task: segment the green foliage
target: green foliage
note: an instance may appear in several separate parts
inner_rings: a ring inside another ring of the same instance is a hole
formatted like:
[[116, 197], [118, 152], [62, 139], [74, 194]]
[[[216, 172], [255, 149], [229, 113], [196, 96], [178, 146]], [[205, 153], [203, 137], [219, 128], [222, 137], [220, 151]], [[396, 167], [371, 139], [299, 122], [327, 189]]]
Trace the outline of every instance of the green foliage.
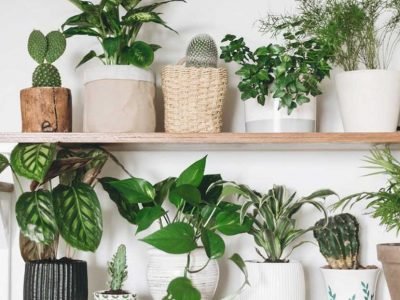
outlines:
[[111, 279], [110, 284], [110, 291], [121, 291], [123, 287], [123, 285], [127, 278], [128, 272], [127, 273], [126, 254], [126, 249], [125, 245], [120, 245], [117, 251], [114, 255], [112, 259], [108, 264], [108, 272]]
[[0, 173], [1, 173], [9, 166], [9, 162], [7, 158], [4, 155], [0, 154]]
[[259, 104], [264, 105], [268, 96], [272, 95], [273, 98], [279, 100], [279, 108], [287, 108], [289, 114], [298, 107], [310, 101], [310, 96], [316, 96], [322, 94], [319, 86], [320, 82], [330, 74], [331, 67], [328, 62], [330, 58], [330, 54], [327, 48], [325, 48], [320, 40], [313, 38], [304, 38], [304, 32], [299, 29], [297, 23], [292, 26], [287, 28], [284, 35], [285, 45], [270, 44], [259, 48], [253, 52], [247, 47], [243, 38], [238, 38], [233, 35], [227, 35], [222, 42], [228, 42], [228, 45], [220, 47], [222, 51], [221, 58], [228, 62], [235, 62], [241, 65], [241, 68], [235, 73], [241, 77], [241, 81], [238, 86], [241, 93], [241, 99], [245, 100], [256, 98]]
[[210, 35], [206, 34], [201, 34], [194, 37], [191, 41], [187, 49], [186, 60], [186, 67], [207, 68], [217, 68], [218, 62], [218, 49], [216, 44], [214, 40]]
[[191, 280], [185, 277], [179, 277], [170, 282], [170, 283], [167, 290], [167, 296], [164, 297], [163, 300], [201, 300], [201, 295], [199, 291], [194, 287]]
[[318, 221], [314, 230], [314, 236], [319, 245], [320, 251], [325, 258], [332, 269], [359, 269], [359, 252], [360, 248], [359, 235], [359, 225], [356, 218], [352, 215], [348, 214], [341, 214], [328, 218], [328, 224], [326, 224], [326, 219]]
[[154, 57], [154, 53], [160, 46], [146, 43], [141, 41], [137, 41], [138, 35], [143, 25], [147, 23], [153, 23], [158, 24], [172, 30], [161, 17], [161, 13], [155, 12], [156, 9], [171, 2], [185, 2], [185, 0], [168, 0], [146, 5], [139, 6], [141, 0], [103, 0], [96, 4], [89, 1], [75, 0], [70, 0], [82, 13], [68, 18], [62, 26], [65, 36], [69, 37], [83, 35], [94, 37], [100, 41], [103, 50], [103, 54], [98, 54], [94, 51], [91, 51], [81, 59], [79, 66], [96, 57], [102, 60], [104, 64], [112, 64], [133, 65], [142, 68], [147, 68], [153, 63]]

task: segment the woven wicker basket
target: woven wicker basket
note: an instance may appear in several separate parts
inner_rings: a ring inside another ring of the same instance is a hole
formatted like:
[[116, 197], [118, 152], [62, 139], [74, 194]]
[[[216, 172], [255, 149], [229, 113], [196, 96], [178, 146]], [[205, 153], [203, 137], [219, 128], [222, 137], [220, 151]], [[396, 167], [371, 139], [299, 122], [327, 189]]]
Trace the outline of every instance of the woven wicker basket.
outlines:
[[162, 71], [162, 87], [164, 96], [165, 108], [165, 131], [171, 133], [216, 133], [221, 132], [222, 128], [223, 105], [228, 83], [228, 74], [226, 69], [222, 68], [188, 68], [184, 66], [177, 65], [164, 67]]

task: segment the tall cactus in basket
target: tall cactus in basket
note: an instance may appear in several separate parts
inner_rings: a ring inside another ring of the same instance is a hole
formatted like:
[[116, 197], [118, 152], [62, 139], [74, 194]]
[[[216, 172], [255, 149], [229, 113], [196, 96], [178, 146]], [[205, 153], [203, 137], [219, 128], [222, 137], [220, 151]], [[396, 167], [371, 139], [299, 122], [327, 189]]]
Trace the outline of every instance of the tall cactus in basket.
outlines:
[[209, 68], [217, 68], [218, 62], [218, 49], [216, 44], [214, 40], [210, 35], [206, 34], [201, 34], [194, 37], [191, 41], [188, 47], [186, 57], [186, 67]]
[[316, 223], [316, 229], [314, 231], [314, 236], [318, 242], [321, 254], [323, 255], [332, 269], [355, 269], [359, 268], [359, 251], [360, 247], [359, 236], [359, 224], [357, 220], [353, 215], [345, 213], [346, 214], [340, 214], [329, 218], [328, 224], [324, 226], [325, 219], [321, 220]]

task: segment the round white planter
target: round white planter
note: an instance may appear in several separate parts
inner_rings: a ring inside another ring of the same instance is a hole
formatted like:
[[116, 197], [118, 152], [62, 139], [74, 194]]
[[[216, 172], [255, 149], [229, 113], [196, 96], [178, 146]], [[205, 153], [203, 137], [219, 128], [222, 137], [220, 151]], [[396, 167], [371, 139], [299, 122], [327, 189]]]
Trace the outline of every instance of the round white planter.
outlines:
[[380, 271], [379, 269], [346, 270], [337, 270], [321, 268], [325, 280], [327, 299], [330, 300], [356, 300], [360, 299], [365, 300], [376, 300], [376, 286]]
[[317, 102], [315, 97], [311, 97], [310, 102], [302, 105], [295, 110], [289, 115], [286, 108], [279, 109], [279, 100], [274, 99], [270, 96], [266, 101], [265, 105], [263, 106], [258, 103], [256, 99], [250, 99], [245, 101], [246, 132], [252, 133], [263, 132], [315, 132], [316, 130]]
[[[187, 259], [187, 255], [174, 255], [165, 253], [156, 249], [152, 249], [148, 251], [150, 257], [147, 272], [147, 278], [150, 292], [154, 300], [160, 300], [166, 296], [169, 283], [174, 279], [181, 276], [182, 278]], [[204, 270], [198, 273], [190, 274], [189, 277], [192, 281], [194, 286], [200, 291], [202, 300], [213, 300], [219, 281], [219, 267], [216, 261], [212, 260]], [[204, 250], [205, 249], [197, 249], [191, 253], [191, 269], [197, 270], [203, 267], [207, 263], [208, 259]]]
[[102, 294], [105, 292], [103, 291], [99, 291], [94, 293], [94, 299], [97, 300], [136, 300], [136, 295], [132, 294], [118, 295], [106, 294]]
[[265, 263], [247, 262], [246, 265], [248, 270], [250, 286], [247, 286], [240, 296], [240, 299], [245, 300], [258, 300], [262, 299], [285, 300], [306, 300], [306, 293], [304, 273], [302, 265], [298, 262], [282, 263]]
[[340, 109], [345, 132], [392, 132], [396, 131], [398, 124], [400, 108], [400, 72], [384, 70], [360, 70], [358, 71], [344, 72], [336, 75], [336, 87], [338, 95]]
[[150, 71], [141, 69], [133, 66], [117, 65], [105, 65], [86, 70], [84, 77], [85, 89], [84, 118], [83, 122], [84, 132], [111, 132], [115, 133], [130, 132], [154, 132], [156, 125], [156, 115], [154, 102], [156, 89], [155, 84], [155, 75]]

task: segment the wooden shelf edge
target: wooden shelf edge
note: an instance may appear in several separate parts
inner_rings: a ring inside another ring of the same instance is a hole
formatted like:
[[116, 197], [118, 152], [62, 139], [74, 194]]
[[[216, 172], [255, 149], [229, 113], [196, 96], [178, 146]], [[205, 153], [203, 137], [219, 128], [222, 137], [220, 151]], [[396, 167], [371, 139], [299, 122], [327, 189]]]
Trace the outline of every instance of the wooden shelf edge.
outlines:
[[1, 182], [0, 183], [0, 192], [11, 193], [14, 191], [14, 185], [9, 183]]

